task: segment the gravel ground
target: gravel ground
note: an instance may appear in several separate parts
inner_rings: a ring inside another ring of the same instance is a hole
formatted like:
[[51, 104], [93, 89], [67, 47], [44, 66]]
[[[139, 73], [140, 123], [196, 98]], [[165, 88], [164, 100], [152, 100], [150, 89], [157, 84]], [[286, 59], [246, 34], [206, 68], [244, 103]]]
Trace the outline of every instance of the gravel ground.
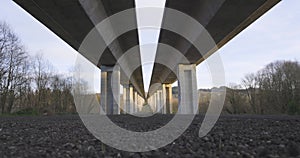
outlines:
[[[203, 117], [200, 115], [196, 116], [193, 122], [185, 133], [172, 143], [158, 150], [141, 153], [131, 153], [118, 150], [105, 145], [91, 135], [85, 127], [77, 115], [69, 115], [67, 116], [19, 117], [0, 117], [0, 157], [133, 157], [137, 158], [142, 157], [300, 157], [300, 117], [284, 116], [252, 116], [248, 115], [230, 116], [221, 116], [214, 128], [205, 138], [198, 138], [198, 133]], [[111, 116], [111, 120], [117, 123], [118, 125], [134, 131], [156, 129], [168, 122], [174, 116], [170, 115], [157, 115], [147, 118], [136, 119], [135, 117], [124, 115], [119, 116]]]

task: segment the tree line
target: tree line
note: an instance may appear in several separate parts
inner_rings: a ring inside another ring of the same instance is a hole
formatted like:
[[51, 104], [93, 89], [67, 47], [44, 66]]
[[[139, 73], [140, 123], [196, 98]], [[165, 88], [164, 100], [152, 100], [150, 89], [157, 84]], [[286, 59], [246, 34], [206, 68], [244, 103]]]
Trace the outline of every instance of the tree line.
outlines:
[[18, 37], [5, 22], [0, 22], [0, 112], [3, 113], [24, 112], [33, 112], [38, 114], [45, 113], [54, 113], [75, 112], [75, 108], [73, 98], [71, 93], [72, 83], [72, 78], [67, 76], [61, 75], [55, 72], [53, 66], [40, 54], [32, 57], [28, 53]]
[[242, 85], [232, 85], [227, 89], [227, 93], [226, 102], [224, 110], [230, 113], [235, 114], [243, 113], [266, 114], [300, 114], [300, 66], [299, 62], [295, 61], [278, 61], [270, 63], [261, 70], [257, 72], [246, 75], [242, 80]]

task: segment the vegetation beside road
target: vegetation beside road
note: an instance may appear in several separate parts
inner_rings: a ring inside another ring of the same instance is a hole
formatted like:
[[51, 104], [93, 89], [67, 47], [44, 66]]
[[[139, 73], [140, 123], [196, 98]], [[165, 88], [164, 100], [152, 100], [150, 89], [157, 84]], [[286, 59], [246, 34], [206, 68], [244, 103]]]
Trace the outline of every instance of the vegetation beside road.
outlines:
[[0, 114], [9, 115], [32, 115], [56, 113], [69, 112], [74, 112], [75, 108], [73, 98], [71, 93], [72, 81], [70, 77], [56, 73], [52, 65], [39, 54], [33, 57], [29, 55], [21, 41], [15, 33], [10, 28], [6, 23], [0, 21]]
[[[300, 115], [300, 66], [299, 62], [295, 61], [277, 61], [267, 65], [266, 67], [256, 73], [252, 73], [245, 76], [243, 80], [241, 85], [233, 84], [226, 88], [226, 97], [225, 104], [223, 110], [224, 113], [235, 114], [289, 114], [293, 115], [296, 114]], [[201, 112], [205, 112], [208, 106], [210, 98], [210, 90], [199, 90], [200, 96], [199, 108]]]

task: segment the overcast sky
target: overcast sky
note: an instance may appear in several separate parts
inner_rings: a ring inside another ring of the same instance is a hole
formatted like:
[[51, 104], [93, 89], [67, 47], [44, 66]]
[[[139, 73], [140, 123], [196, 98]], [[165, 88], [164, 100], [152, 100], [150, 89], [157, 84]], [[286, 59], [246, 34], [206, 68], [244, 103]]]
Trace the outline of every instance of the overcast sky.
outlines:
[[[222, 58], [226, 75], [226, 84], [233, 83], [240, 83], [241, 79], [248, 73], [255, 72], [262, 68], [269, 63], [278, 60], [300, 60], [300, 0], [284, 0], [264, 15], [254, 23], [242, 32], [218, 51], [219, 54]], [[74, 66], [77, 52], [53, 33], [18, 6], [10, 0], [1, 0], [0, 5], [0, 21], [4, 21], [9, 24], [15, 33], [19, 36], [29, 53], [33, 55], [37, 53], [42, 53], [56, 68], [61, 73], [65, 73], [69, 72], [70, 68]], [[212, 86], [205, 62], [197, 66], [198, 88], [207, 88]], [[142, 36], [150, 36], [148, 31], [148, 35], [143, 33]], [[151, 35], [154, 39], [159, 36]]]

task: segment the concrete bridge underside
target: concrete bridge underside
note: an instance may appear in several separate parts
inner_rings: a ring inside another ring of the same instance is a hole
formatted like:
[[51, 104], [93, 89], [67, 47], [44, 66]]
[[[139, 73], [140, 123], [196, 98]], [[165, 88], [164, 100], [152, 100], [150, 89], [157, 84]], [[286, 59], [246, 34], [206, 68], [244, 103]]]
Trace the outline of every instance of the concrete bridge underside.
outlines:
[[[152, 76], [149, 91], [146, 95], [144, 88], [141, 66], [133, 70], [132, 76], [126, 77], [124, 72], [122, 66], [117, 68], [116, 75], [112, 75], [118, 59], [127, 51], [133, 47], [139, 45], [137, 29], [126, 32], [108, 44], [101, 58], [96, 60], [93, 55], [88, 53], [79, 51], [80, 46], [89, 32], [99, 23], [103, 21], [104, 19], [121, 11], [135, 7], [135, 0], [12, 0], [20, 6], [43, 24], [92, 63], [101, 69], [101, 104], [107, 114], [136, 113], [140, 111], [144, 102], [148, 102], [154, 112], [169, 113], [173, 112], [172, 105], [172, 83], [179, 79], [182, 88], [179, 97], [183, 108], [179, 112], [184, 114], [195, 113], [193, 106], [198, 104], [197, 95], [197, 91], [196, 66], [216, 51], [211, 49], [199, 54], [193, 44], [183, 37], [173, 32], [162, 29], [159, 38], [159, 42], [173, 47], [185, 56], [189, 61], [186, 63], [178, 63], [176, 67], [172, 70], [160, 64], [154, 64]], [[172, 0], [166, 0], [166, 8], [174, 9], [184, 13], [190, 16], [196, 20], [208, 31], [219, 48], [224, 45], [280, 1], [281, 0]], [[169, 13], [165, 10], [162, 24], [162, 28], [169, 23], [172, 18]], [[164, 51], [159, 46], [156, 55], [156, 60], [163, 58], [169, 53]], [[140, 53], [138, 49], [135, 57], [139, 60], [127, 61], [127, 65], [141, 64]], [[133, 26], [137, 26], [137, 22], [135, 12], [132, 17], [127, 17], [131, 22]], [[116, 31], [116, 26], [112, 25], [106, 31], [113, 33]], [[105, 39], [99, 34], [97, 37], [99, 43], [106, 43]], [[193, 30], [184, 24], [177, 24], [185, 30]], [[120, 85], [123, 85], [123, 99], [120, 95]], [[118, 93], [117, 99], [113, 99], [112, 92]], [[153, 85], [160, 82], [161, 86], [154, 87]], [[173, 56], [168, 56], [168, 60], [172, 61]], [[114, 89], [110, 83], [117, 85]], [[201, 31], [197, 32], [201, 38]], [[183, 93], [187, 90], [192, 93]], [[172, 72], [177, 72], [178, 77]], [[122, 111], [118, 105], [122, 106]], [[123, 104], [120, 103], [122, 98]]]

